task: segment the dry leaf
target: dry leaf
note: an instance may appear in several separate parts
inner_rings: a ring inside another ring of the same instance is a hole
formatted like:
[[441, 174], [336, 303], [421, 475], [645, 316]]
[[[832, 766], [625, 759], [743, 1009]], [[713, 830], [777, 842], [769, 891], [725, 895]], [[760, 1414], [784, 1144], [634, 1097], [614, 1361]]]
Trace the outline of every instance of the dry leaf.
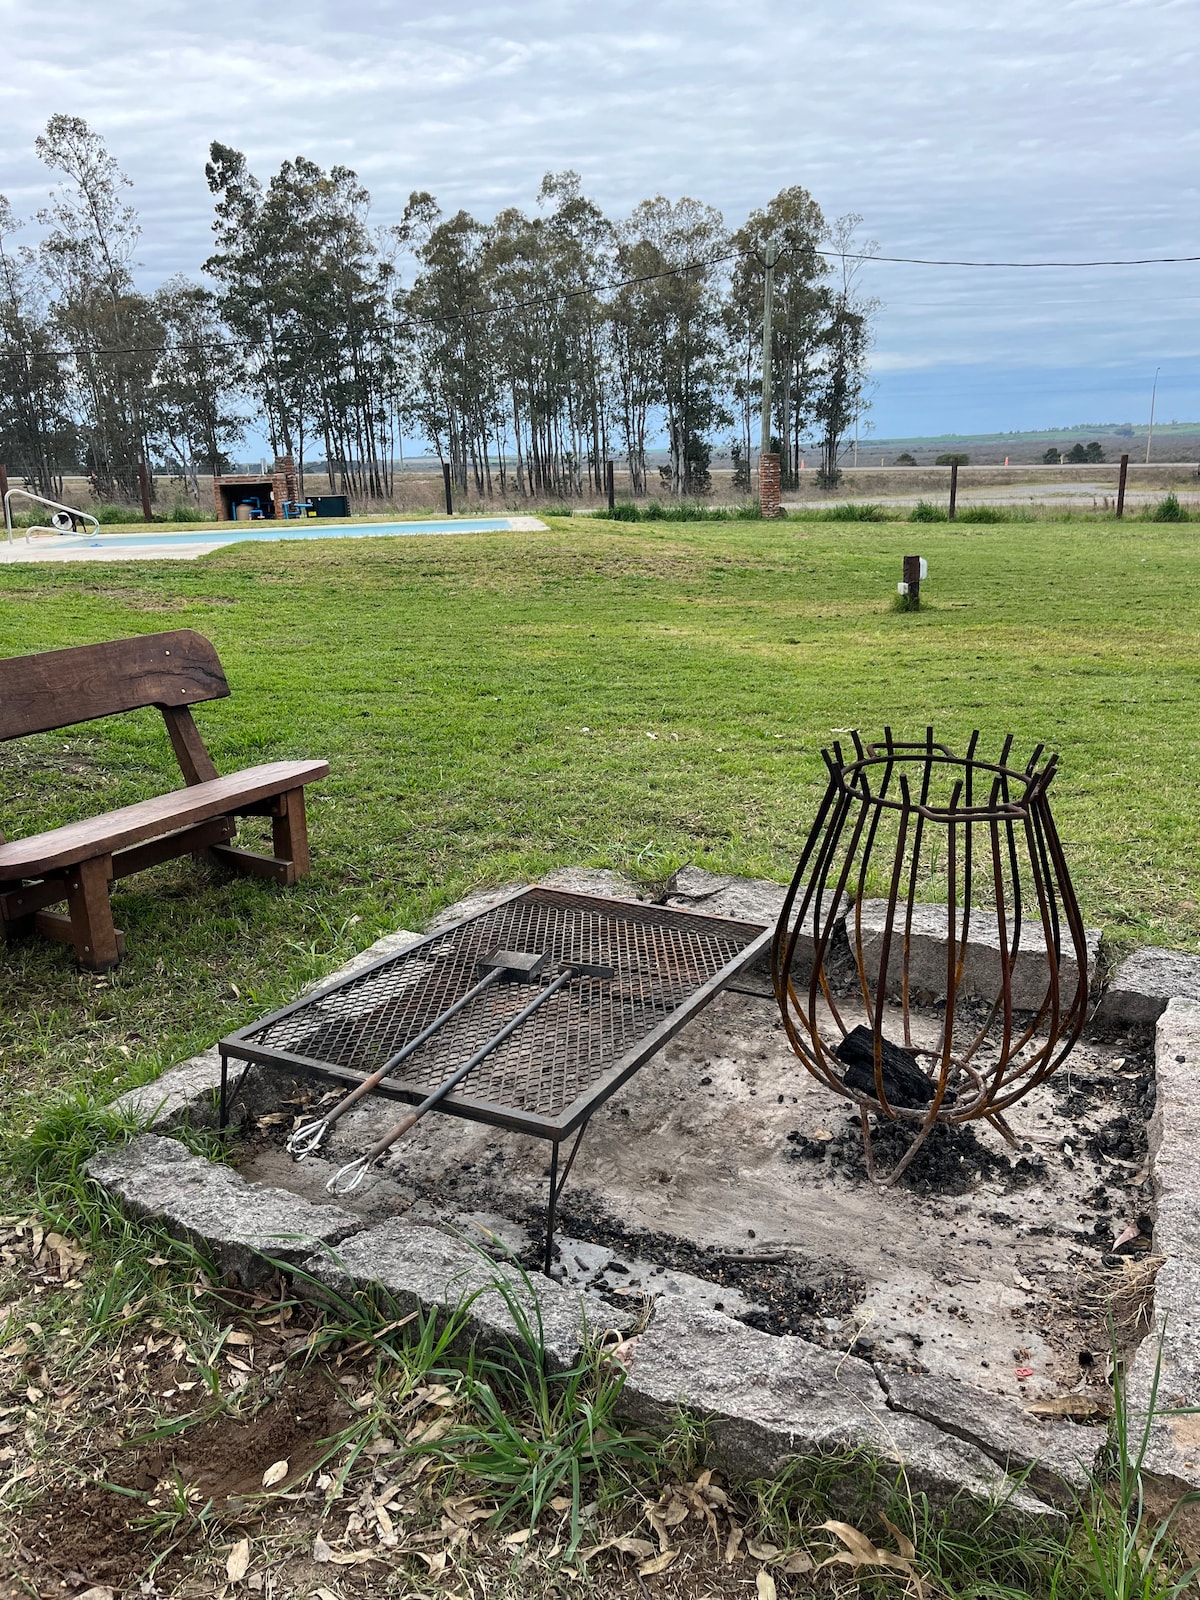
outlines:
[[834, 1564], [844, 1564], [856, 1571], [862, 1567], [883, 1567], [903, 1572], [914, 1581], [919, 1589], [923, 1587], [917, 1579], [912, 1560], [906, 1556], [879, 1549], [868, 1537], [852, 1526], [837, 1520], [830, 1520], [818, 1525], [821, 1529], [833, 1533], [846, 1547], [846, 1551], [834, 1554], [819, 1564], [822, 1568]]
[[243, 1539], [232, 1547], [227, 1559], [226, 1568], [228, 1578], [231, 1583], [236, 1583], [242, 1580], [245, 1576], [249, 1566], [250, 1552], [249, 1539]]
[[507, 1546], [511, 1548], [519, 1546], [523, 1544], [530, 1538], [532, 1530], [529, 1527], [514, 1533], [506, 1537], [502, 1542]]
[[275, 1462], [267, 1468], [262, 1477], [262, 1484], [263, 1488], [269, 1488], [281, 1482], [288, 1476], [289, 1468], [289, 1462], [286, 1458]]
[[906, 1561], [915, 1561], [916, 1555], [916, 1549], [910, 1538], [884, 1514], [880, 1513], [883, 1522], [895, 1539], [899, 1555]]
[[1111, 1401], [1108, 1396], [1079, 1394], [1069, 1394], [1042, 1401], [1031, 1403], [1024, 1408], [1027, 1414], [1040, 1418], [1070, 1418], [1078, 1420], [1100, 1419], [1111, 1413]]
[[724, 1560], [726, 1565], [731, 1565], [737, 1556], [743, 1539], [743, 1529], [738, 1524], [732, 1523], [724, 1551]]
[[642, 1562], [638, 1568], [638, 1576], [645, 1576], [656, 1575], [666, 1570], [676, 1560], [677, 1552], [672, 1549], [668, 1549], [652, 1559]]
[[781, 1568], [783, 1572], [790, 1575], [805, 1574], [814, 1571], [814, 1563], [811, 1557], [805, 1552], [797, 1552], [788, 1558]]
[[777, 1600], [777, 1589], [773, 1576], [764, 1567], [756, 1574], [756, 1586], [759, 1600]]
[[326, 1587], [320, 1586], [314, 1592], [315, 1600], [339, 1600], [339, 1598], [333, 1591]]
[[689, 1514], [689, 1507], [685, 1502], [677, 1498], [673, 1498], [663, 1514], [663, 1523], [665, 1527], [670, 1528], [677, 1526], [686, 1520]]
[[106, 1586], [95, 1586], [88, 1589], [78, 1596], [75, 1600], [114, 1600], [114, 1590]]
[[746, 1547], [749, 1555], [756, 1559], [769, 1561], [773, 1560], [781, 1554], [780, 1548], [768, 1543], [749, 1540]]
[[550, 1502], [550, 1508], [555, 1511], [560, 1512], [564, 1512], [570, 1509], [572, 1505], [572, 1500], [568, 1497], [559, 1495], [553, 1498]]
[[655, 1547], [650, 1541], [630, 1536], [618, 1536], [580, 1552], [580, 1562], [586, 1562], [600, 1552], [610, 1549], [614, 1549], [643, 1561], [653, 1556]]
[[331, 1561], [333, 1554], [332, 1547], [318, 1534], [314, 1539], [312, 1551], [312, 1561], [319, 1563], [325, 1563]]

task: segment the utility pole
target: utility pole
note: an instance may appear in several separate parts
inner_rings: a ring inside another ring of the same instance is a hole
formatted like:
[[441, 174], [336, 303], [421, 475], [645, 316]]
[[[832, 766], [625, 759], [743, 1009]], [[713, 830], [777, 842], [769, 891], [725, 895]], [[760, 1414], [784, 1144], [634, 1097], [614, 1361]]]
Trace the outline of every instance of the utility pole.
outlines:
[[771, 449], [772, 363], [772, 322], [774, 271], [779, 255], [778, 245], [773, 240], [768, 242], [765, 255], [763, 319], [761, 422], [759, 474], [759, 500], [761, 516], [773, 518], [779, 515], [779, 458]]
[[1149, 464], [1154, 422], [1157, 378], [1161, 370], [1160, 366], [1156, 370], [1153, 383], [1147, 444], [1146, 449], [1145, 462]]

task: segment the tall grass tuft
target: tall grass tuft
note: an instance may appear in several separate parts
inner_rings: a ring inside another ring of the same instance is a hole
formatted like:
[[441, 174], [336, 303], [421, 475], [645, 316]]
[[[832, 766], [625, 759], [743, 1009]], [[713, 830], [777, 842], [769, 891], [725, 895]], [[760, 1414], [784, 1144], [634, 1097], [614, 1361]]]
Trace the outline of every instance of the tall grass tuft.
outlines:
[[947, 510], [942, 507], [920, 499], [911, 512], [909, 518], [910, 522], [923, 523], [945, 522], [949, 520]]
[[[1180, 1509], [1200, 1502], [1200, 1492], [1183, 1496], [1164, 1519], [1158, 1520], [1149, 1513], [1145, 1501], [1146, 1457], [1156, 1419], [1166, 1414], [1158, 1409], [1162, 1361], [1162, 1337], [1160, 1333], [1149, 1400], [1144, 1418], [1132, 1418], [1123, 1364], [1114, 1360], [1114, 1417], [1107, 1472], [1093, 1481], [1090, 1503], [1080, 1505], [1079, 1521], [1101, 1600], [1175, 1600], [1193, 1589], [1200, 1565], [1194, 1565], [1179, 1577], [1177, 1554], [1172, 1543], [1172, 1525]], [[1116, 1357], [1115, 1333], [1112, 1348]]]
[[714, 506], [702, 501], [666, 501], [651, 500], [641, 505], [632, 501], [617, 502], [611, 511], [606, 508], [595, 514], [597, 519], [632, 523], [641, 522], [740, 522], [761, 520], [761, 512], [757, 502], [749, 501], [731, 506]]
[[570, 1537], [564, 1554], [570, 1560], [583, 1538], [585, 1495], [602, 1510], [627, 1491], [635, 1475], [646, 1476], [654, 1462], [654, 1442], [621, 1426], [615, 1414], [626, 1374], [598, 1345], [588, 1340], [577, 1363], [565, 1371], [550, 1371], [540, 1304], [527, 1274], [513, 1261], [520, 1286], [489, 1261], [496, 1273], [493, 1286], [502, 1297], [517, 1334], [505, 1358], [471, 1356], [464, 1371], [463, 1393], [467, 1415], [438, 1441], [424, 1448], [498, 1500], [492, 1522], [498, 1525], [516, 1511], [532, 1530], [554, 1498], [569, 1500]]
[[1190, 520], [1188, 511], [1181, 503], [1173, 491], [1162, 498], [1149, 512], [1149, 520], [1157, 522], [1185, 522]]

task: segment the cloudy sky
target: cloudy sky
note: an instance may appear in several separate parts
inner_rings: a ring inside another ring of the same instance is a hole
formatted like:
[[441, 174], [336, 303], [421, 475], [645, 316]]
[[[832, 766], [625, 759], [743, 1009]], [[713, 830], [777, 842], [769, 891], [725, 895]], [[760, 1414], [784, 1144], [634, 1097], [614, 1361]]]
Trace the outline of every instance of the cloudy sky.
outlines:
[[[102, 134], [132, 180], [145, 231], [140, 276], [148, 288], [176, 270], [195, 272], [207, 250], [210, 204], [202, 169], [211, 138], [243, 148], [260, 177], [293, 155], [353, 166], [372, 190], [376, 222], [396, 221], [414, 187], [487, 217], [504, 204], [532, 207], [542, 173], [574, 167], [590, 195], [615, 216], [650, 194], [690, 195], [718, 206], [734, 226], [784, 184], [803, 183], [829, 216], [858, 211], [882, 255], [1035, 261], [1200, 254], [1197, 0], [763, 0], [525, 0], [522, 4], [411, 0], [204, 0], [0, 0], [6, 87], [0, 102], [0, 189], [24, 217], [43, 204], [47, 179], [32, 146], [51, 111], [81, 114]], [[1197, 328], [1200, 264], [1028, 271], [876, 264], [867, 269], [864, 286], [886, 303], [878, 323], [874, 425], [879, 436], [1145, 419], [1154, 370], [1160, 366], [1158, 418], [1200, 419]]]

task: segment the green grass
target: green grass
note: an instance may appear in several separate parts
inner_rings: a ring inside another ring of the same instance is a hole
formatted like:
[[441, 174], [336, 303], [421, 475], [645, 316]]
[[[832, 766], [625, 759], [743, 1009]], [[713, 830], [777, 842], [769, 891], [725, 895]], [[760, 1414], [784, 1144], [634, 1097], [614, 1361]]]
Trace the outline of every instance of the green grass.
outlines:
[[[214, 638], [235, 692], [196, 713], [221, 771], [276, 757], [325, 755], [334, 774], [309, 794], [314, 874], [290, 891], [177, 861], [119, 885], [114, 901], [130, 954], [106, 983], [74, 975], [63, 949], [37, 941], [7, 948], [0, 974], [0, 1093], [9, 1104], [71, 1084], [97, 1089], [147, 1076], [288, 996], [387, 928], [417, 925], [474, 884], [520, 880], [563, 862], [610, 865], [658, 878], [682, 862], [785, 879], [794, 863], [821, 790], [820, 748], [850, 726], [920, 735], [927, 723], [959, 745], [976, 725], [993, 746], [1011, 728], [1022, 748], [1042, 739], [1063, 755], [1057, 810], [1087, 917], [1124, 939], [1200, 945], [1194, 706], [1200, 677], [1200, 554], [1188, 526], [1145, 522], [1016, 526], [742, 524], [631, 527], [571, 519], [545, 533], [240, 546], [191, 563], [8, 567], [0, 575], [0, 652], [15, 653], [187, 625]], [[172, 783], [170, 751], [157, 714], [149, 711], [5, 746], [1, 827], [12, 837], [140, 798]], [[892, 609], [903, 554], [916, 550], [930, 561], [919, 614]]]

